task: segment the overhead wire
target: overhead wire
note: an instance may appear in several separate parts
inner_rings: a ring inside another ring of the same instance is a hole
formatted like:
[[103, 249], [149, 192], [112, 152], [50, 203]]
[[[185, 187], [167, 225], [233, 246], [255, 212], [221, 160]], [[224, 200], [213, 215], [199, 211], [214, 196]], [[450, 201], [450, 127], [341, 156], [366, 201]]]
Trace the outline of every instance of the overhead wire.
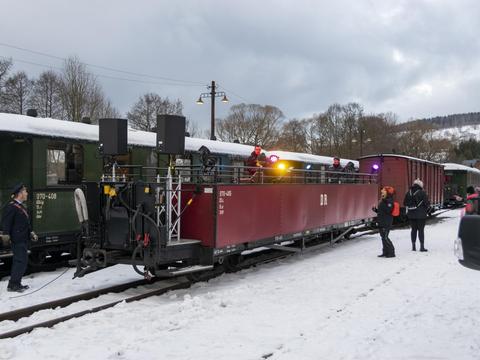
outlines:
[[252, 103], [253, 102], [241, 96], [229, 89], [228, 89], [221, 85], [218, 85], [219, 88], [221, 88], [231, 94], [232, 94], [238, 98], [248, 103]]
[[[200, 85], [204, 86], [205, 84], [203, 82], [187, 80], [173, 78], [161, 76], [139, 73], [100, 65], [93, 64], [85, 62], [80, 61], [80, 63], [90, 67], [93, 67], [115, 72], [127, 74], [142, 77], [153, 78], [153, 79], [184, 83]], [[50, 54], [13, 45], [0, 42], [0, 46], [6, 47], [34, 54], [52, 58], [63, 61], [67, 60], [66, 58]]]
[[[160, 80], [170, 81], [166, 83], [119, 77], [105, 74], [93, 73], [96, 76], [103, 78], [124, 81], [148, 84], [168, 86], [207, 86], [205, 83], [197, 81], [178, 79], [168, 77], [146, 74], [129, 71], [80, 61], [79, 62], [86, 66], [102, 69], [109, 71], [126, 74], [134, 76]], [[64, 61], [68, 60], [66, 58], [59, 56], [10, 44], [0, 42], [0, 46], [22, 51], [58, 60]], [[17, 62], [53, 69], [62, 70], [60, 67], [52, 65], [47, 65], [25, 60], [10, 58]], [[239, 99], [248, 103], [252, 103], [252, 101], [221, 85], [218, 86]], [[0, 56], [1, 57], [7, 59], [10, 57]]]
[[[143, 80], [126, 78], [125, 78], [108, 75], [96, 73], [94, 71], [93, 75], [98, 77], [117, 80], [133, 82], [141, 83], [158, 85], [177, 86], [184, 86], [188, 87], [192, 86], [197, 87], [204, 86], [202, 85], [188, 84], [170, 83], [166, 83]], [[10, 59], [15, 62], [24, 63], [36, 66], [59, 70], [59, 71], [64, 70], [57, 66], [52, 65], [48, 65], [30, 61], [20, 59], [11, 57], [1, 56], [0, 54], [0, 58], [6, 59], [6, 60]]]

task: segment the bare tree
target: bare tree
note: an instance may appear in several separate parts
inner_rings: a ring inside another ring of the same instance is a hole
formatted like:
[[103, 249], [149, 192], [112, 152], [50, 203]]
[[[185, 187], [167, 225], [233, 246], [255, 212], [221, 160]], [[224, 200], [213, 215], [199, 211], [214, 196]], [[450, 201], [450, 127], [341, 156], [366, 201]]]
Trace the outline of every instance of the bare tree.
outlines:
[[102, 104], [103, 95], [95, 77], [87, 71], [86, 66], [76, 57], [70, 57], [65, 61], [63, 71], [61, 77], [61, 95], [66, 114], [68, 120], [79, 121], [84, 117], [95, 117], [96, 109]]
[[5, 95], [4, 86], [10, 70], [12, 66], [12, 61], [7, 59], [3, 60], [0, 60], [0, 111], [6, 111], [4, 108], [6, 103], [8, 102], [8, 98]]
[[25, 72], [21, 71], [8, 78], [5, 83], [5, 90], [2, 97], [3, 99], [2, 104], [3, 111], [11, 113], [22, 114], [26, 112], [29, 101], [29, 97], [33, 87], [34, 82], [30, 80]]
[[120, 117], [120, 113], [113, 105], [110, 100], [106, 98], [99, 84], [97, 83], [91, 86], [87, 94], [86, 112], [86, 116], [89, 117], [92, 123], [97, 123], [100, 118], [116, 118]]
[[163, 98], [159, 95], [155, 93], [146, 93], [140, 97], [127, 114], [127, 117], [132, 127], [138, 129], [146, 131], [151, 131], [156, 125], [156, 121], [157, 115], [163, 114], [178, 115], [182, 115], [183, 107], [182, 102], [178, 99], [174, 101], [171, 101], [167, 98]]
[[362, 155], [385, 153], [392, 153], [399, 152], [398, 143], [397, 118], [395, 114], [389, 113], [385, 114], [371, 114], [362, 116], [358, 122], [358, 128], [353, 149], [353, 159]]
[[292, 119], [285, 123], [282, 126], [278, 140], [275, 146], [276, 148], [287, 151], [300, 152], [308, 152], [307, 136], [308, 128], [307, 120], [302, 120]]
[[361, 105], [357, 103], [348, 103], [342, 107], [343, 113], [343, 118], [342, 131], [345, 147], [344, 153], [349, 159], [356, 155], [353, 148], [354, 144], [364, 140], [363, 137], [364, 133], [362, 128], [361, 130], [359, 126], [360, 120], [363, 116], [363, 109]]
[[117, 108], [116, 108], [112, 105], [111, 101], [107, 99], [103, 99], [101, 103], [96, 107], [95, 112], [91, 117], [93, 123], [99, 122], [98, 121], [98, 119], [105, 118], [119, 118], [122, 116], [121, 115]]
[[408, 123], [401, 128], [401, 132], [398, 133], [398, 142], [400, 150], [403, 154], [421, 158], [428, 160], [441, 162], [446, 160], [451, 152], [452, 142], [446, 139], [441, 139], [435, 136], [436, 126], [426, 122], [418, 121]]
[[4, 60], [0, 60], [0, 94], [2, 90], [7, 77], [10, 70], [12, 66], [12, 61], [9, 59], [2, 59]]
[[201, 136], [201, 132], [199, 128], [197, 123], [193, 122], [190, 118], [187, 118], [186, 121], [186, 130], [192, 138], [193, 137], [199, 137]]
[[267, 105], [263, 106], [256, 104], [239, 104], [231, 107], [229, 113], [225, 119], [218, 120], [217, 133], [218, 137], [225, 141], [230, 141], [239, 140], [240, 143], [253, 145], [258, 144], [268, 148], [272, 146], [276, 143], [278, 136], [280, 121], [284, 117], [281, 110], [274, 106]]
[[35, 82], [30, 100], [30, 106], [37, 109], [39, 116], [60, 119], [64, 118], [64, 111], [61, 94], [61, 81], [59, 75], [53, 71], [49, 70], [41, 73], [39, 77]]
[[307, 131], [307, 136], [308, 148], [312, 154], [317, 154], [335, 156], [347, 156], [347, 151], [352, 146], [346, 142], [352, 139], [355, 127], [354, 122], [356, 118], [352, 117], [352, 124], [349, 124], [348, 132], [352, 133], [346, 136], [346, 119], [349, 114], [345, 106], [338, 104], [332, 104], [324, 113], [315, 115], [306, 121]]

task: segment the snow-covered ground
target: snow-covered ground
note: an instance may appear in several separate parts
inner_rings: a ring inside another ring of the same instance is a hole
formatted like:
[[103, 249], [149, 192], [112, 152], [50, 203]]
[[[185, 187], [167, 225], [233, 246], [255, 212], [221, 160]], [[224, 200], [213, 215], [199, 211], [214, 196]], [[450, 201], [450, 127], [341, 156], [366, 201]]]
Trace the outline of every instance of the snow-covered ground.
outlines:
[[[440, 221], [426, 228], [428, 253], [411, 252], [408, 229], [394, 230], [390, 236], [396, 247], [397, 257], [392, 259], [376, 258], [381, 246], [378, 235], [365, 236], [330, 248], [299, 255], [237, 273], [224, 275], [207, 283], [199, 283], [192, 288], [129, 304], [121, 304], [111, 309], [60, 324], [51, 329], [38, 329], [29, 334], [14, 339], [0, 340], [0, 359], [265, 359], [478, 359], [480, 355], [480, 316], [479, 285], [480, 273], [463, 268], [453, 256], [453, 241], [456, 235], [460, 211], [456, 210], [440, 215]], [[119, 283], [133, 276], [128, 268], [120, 267], [73, 282], [66, 275], [35, 295], [9, 300], [10, 293], [0, 292], [2, 310], [13, 308], [16, 300], [21, 306], [48, 298], [79, 292], [83, 280], [85, 289], [91, 288], [98, 276], [104, 287], [108, 278]], [[45, 273], [24, 281], [34, 288], [54, 277], [56, 273]]]

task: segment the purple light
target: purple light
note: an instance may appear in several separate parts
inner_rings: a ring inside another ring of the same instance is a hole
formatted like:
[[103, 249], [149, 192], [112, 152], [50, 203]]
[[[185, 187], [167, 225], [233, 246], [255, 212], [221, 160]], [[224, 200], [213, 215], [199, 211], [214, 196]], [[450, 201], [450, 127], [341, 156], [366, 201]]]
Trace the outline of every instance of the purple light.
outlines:
[[275, 155], [271, 155], [270, 157], [270, 161], [273, 163], [277, 162], [279, 160], [279, 156]]
[[379, 169], [379, 165], [377, 164], [375, 164], [371, 167], [375, 170], [378, 170]]

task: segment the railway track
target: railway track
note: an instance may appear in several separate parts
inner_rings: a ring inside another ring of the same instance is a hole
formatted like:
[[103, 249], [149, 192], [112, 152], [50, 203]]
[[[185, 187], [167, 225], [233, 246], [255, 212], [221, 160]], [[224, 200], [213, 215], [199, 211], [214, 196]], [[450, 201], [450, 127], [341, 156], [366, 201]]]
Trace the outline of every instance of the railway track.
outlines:
[[108, 287], [64, 298], [14, 310], [0, 314], [0, 321], [16, 321], [24, 317], [29, 316], [38, 311], [66, 307], [76, 302], [90, 300], [105, 294], [114, 293], [119, 293], [131, 288], [149, 284], [149, 282], [143, 279], [123, 284]]
[[12, 311], [7, 313], [0, 314], [0, 321], [10, 320], [16, 321], [22, 318], [27, 317], [41, 310], [53, 309], [57, 307], [66, 307], [79, 301], [92, 299], [108, 293], [118, 293], [136, 287], [144, 285], [148, 288], [136, 295], [123, 297], [114, 301], [108, 301], [99, 305], [65, 315], [11, 330], [0, 334], [0, 339], [12, 338], [29, 332], [37, 328], [50, 327], [65, 321], [101, 311], [112, 307], [120, 303], [124, 302], [128, 303], [163, 294], [169, 291], [188, 287], [192, 284], [187, 278], [175, 278], [154, 282], [154, 283], [143, 280], [120, 285], [69, 297]]
[[271, 262], [288, 256], [292, 254], [284, 251], [270, 250], [271, 251], [258, 252], [245, 257], [235, 268], [219, 266], [211, 270], [188, 277], [182, 277], [152, 281], [141, 280], [97, 290], [82, 294], [72, 296], [65, 298], [36, 305], [0, 314], [0, 322], [5, 321], [16, 321], [30, 316], [40, 311], [51, 309], [64, 308], [80, 301], [90, 300], [106, 294], [115, 293], [119, 293], [136, 287], [143, 286], [147, 288], [139, 293], [132, 296], [128, 296], [112, 301], [107, 301], [102, 304], [68, 314], [14, 329], [0, 334], [0, 339], [12, 338], [24, 334], [28, 333], [37, 328], [53, 327], [54, 325], [89, 314], [95, 313], [113, 307], [118, 304], [124, 302], [128, 303], [144, 299], [149, 297], [161, 295], [170, 291], [189, 287], [194, 283], [200, 281], [206, 281], [226, 272], [238, 271], [262, 264]]

